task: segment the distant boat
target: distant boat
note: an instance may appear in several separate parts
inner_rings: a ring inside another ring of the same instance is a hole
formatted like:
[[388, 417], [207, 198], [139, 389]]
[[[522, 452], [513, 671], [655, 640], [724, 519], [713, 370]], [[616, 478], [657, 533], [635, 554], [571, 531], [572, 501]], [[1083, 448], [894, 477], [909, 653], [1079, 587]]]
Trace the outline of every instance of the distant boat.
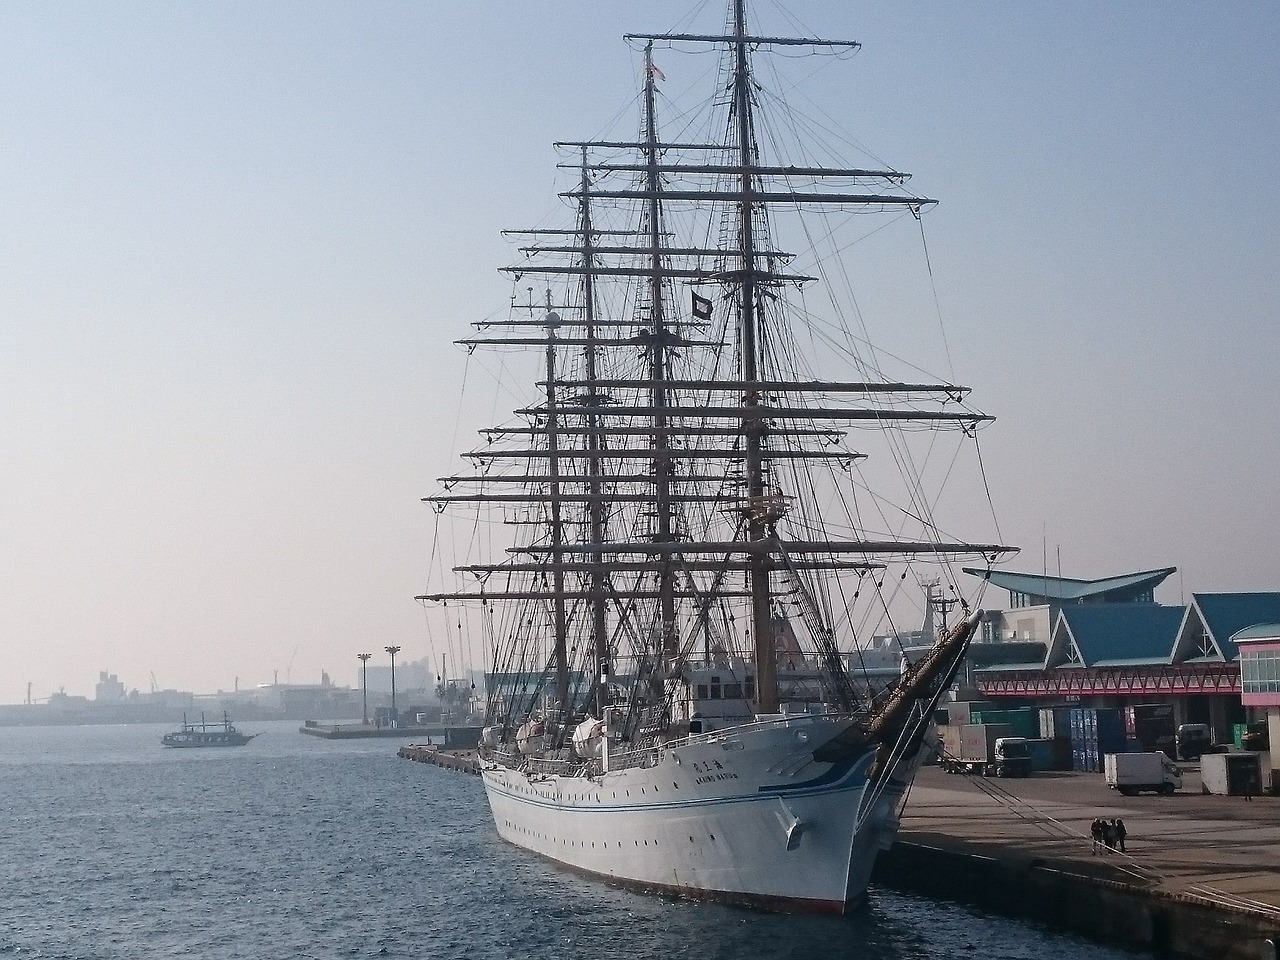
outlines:
[[202, 713], [200, 723], [188, 723], [184, 714], [181, 730], [166, 733], [162, 738], [163, 746], [183, 748], [244, 746], [257, 734], [245, 734], [237, 730], [225, 712], [222, 721], [207, 722]]

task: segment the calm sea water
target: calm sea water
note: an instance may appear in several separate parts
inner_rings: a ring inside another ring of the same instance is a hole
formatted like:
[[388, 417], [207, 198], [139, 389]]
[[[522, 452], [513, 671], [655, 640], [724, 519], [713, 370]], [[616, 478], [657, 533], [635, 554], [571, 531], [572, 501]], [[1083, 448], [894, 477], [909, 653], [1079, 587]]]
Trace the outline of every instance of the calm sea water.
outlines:
[[328, 742], [300, 735], [294, 723], [244, 723], [245, 731], [263, 734], [241, 749], [185, 751], [160, 747], [161, 726], [0, 729], [0, 957], [41, 958], [330, 958], [353, 957], [594, 960], [810, 958], [1016, 960], [1118, 960], [1134, 956], [968, 909], [877, 889], [865, 910], [845, 919], [785, 917], [637, 895], [572, 876], [519, 853], [496, 838], [479, 780], [396, 759], [397, 741]]

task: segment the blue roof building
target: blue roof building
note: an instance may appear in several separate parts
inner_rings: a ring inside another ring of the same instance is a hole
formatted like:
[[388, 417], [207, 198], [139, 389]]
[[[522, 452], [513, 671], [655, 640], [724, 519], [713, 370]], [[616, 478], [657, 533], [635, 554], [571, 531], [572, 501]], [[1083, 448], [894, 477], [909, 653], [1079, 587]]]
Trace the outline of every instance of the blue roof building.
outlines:
[[963, 572], [977, 576], [1009, 591], [1011, 608], [1015, 609], [1039, 605], [1058, 606], [1079, 604], [1154, 603], [1154, 589], [1176, 570], [1175, 566], [1093, 580], [1083, 580], [1045, 574], [1031, 574], [1008, 571], [965, 568]]
[[1175, 662], [1229, 662], [1237, 660], [1239, 651], [1231, 636], [1246, 628], [1267, 623], [1280, 622], [1280, 592], [1193, 594], [1172, 655]]
[[[1123, 707], [1146, 703], [1172, 703], [1178, 722], [1210, 723], [1219, 742], [1231, 740], [1233, 726], [1247, 719], [1241, 696], [1240, 654], [1235, 637], [1247, 643], [1251, 627], [1267, 632], [1266, 624], [1280, 624], [1280, 593], [1195, 593], [1187, 606], [1155, 604], [1154, 588], [1176, 570], [1171, 567], [1094, 580], [977, 570], [966, 570], [1010, 591], [1010, 609], [991, 613], [987, 638], [981, 658], [973, 658], [970, 674], [974, 697], [1039, 704]], [[1038, 661], [1032, 651], [1043, 649]]]
[[1068, 606], [1060, 610], [1045, 664], [1047, 668], [1065, 666], [1100, 667], [1155, 666], [1171, 664], [1171, 651], [1187, 609], [1179, 606], [1162, 606], [1151, 603], [1099, 604]]

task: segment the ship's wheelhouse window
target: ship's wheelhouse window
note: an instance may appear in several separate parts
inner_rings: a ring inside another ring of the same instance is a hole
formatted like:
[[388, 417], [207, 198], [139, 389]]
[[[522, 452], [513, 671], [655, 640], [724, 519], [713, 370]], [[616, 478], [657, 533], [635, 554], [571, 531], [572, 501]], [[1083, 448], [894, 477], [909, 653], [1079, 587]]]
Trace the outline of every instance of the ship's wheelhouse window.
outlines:
[[735, 682], [731, 682], [724, 685], [724, 697], [727, 699], [741, 699], [743, 695], [742, 690], [742, 684]]
[[696, 698], [702, 700], [709, 699], [709, 687], [705, 684], [698, 684], [696, 687]]
[[721, 699], [721, 686], [718, 681], [718, 678], [713, 678], [713, 681], [710, 686], [710, 699]]
[[747, 677], [745, 684], [745, 698], [752, 699], [755, 697], [755, 688], [754, 679], [751, 677]]

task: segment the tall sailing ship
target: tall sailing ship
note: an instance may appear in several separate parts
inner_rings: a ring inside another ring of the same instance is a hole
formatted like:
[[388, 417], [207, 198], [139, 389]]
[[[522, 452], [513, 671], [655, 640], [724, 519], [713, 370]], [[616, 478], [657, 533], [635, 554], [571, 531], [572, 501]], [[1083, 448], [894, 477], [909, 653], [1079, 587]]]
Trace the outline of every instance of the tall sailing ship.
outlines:
[[[442, 478], [442, 493], [428, 498], [442, 514], [465, 508], [502, 521], [488, 556], [458, 558], [455, 582], [418, 598], [468, 612], [487, 649], [487, 726], [480, 750], [483, 780], [498, 833], [511, 843], [581, 872], [642, 889], [781, 909], [843, 912], [862, 898], [876, 855], [894, 841], [901, 804], [923, 755], [933, 709], [952, 680], [982, 615], [956, 583], [959, 561], [993, 564], [1012, 548], [945, 535], [917, 443], [971, 445], [989, 417], [970, 406], [969, 389], [945, 380], [891, 376], [848, 306], [805, 293], [846, 275], [848, 250], [833, 228], [864, 212], [917, 219], [934, 201], [911, 193], [897, 170], [826, 165], [780, 139], [805, 125], [771, 120], [765, 108], [780, 96], [761, 81], [753, 60], [769, 52], [849, 53], [857, 43], [755, 33], [743, 0], [732, 0], [722, 28], [709, 33], [629, 34], [626, 39], [643, 59], [638, 137], [559, 143], [573, 180], [564, 197], [573, 215], [564, 227], [515, 232], [524, 261], [508, 269], [516, 289], [507, 318], [481, 322], [467, 350], [526, 348], [537, 356], [536, 393], [469, 454], [474, 472]], [[859, 654], [878, 625], [893, 624], [893, 599], [910, 583], [945, 583], [961, 615], [926, 651], [885, 684], [859, 669]], [[653, 51], [720, 52], [707, 112], [672, 112], [673, 135], [663, 136], [664, 74]], [[899, 503], [865, 486], [864, 448], [849, 436], [875, 438], [903, 478]]]

